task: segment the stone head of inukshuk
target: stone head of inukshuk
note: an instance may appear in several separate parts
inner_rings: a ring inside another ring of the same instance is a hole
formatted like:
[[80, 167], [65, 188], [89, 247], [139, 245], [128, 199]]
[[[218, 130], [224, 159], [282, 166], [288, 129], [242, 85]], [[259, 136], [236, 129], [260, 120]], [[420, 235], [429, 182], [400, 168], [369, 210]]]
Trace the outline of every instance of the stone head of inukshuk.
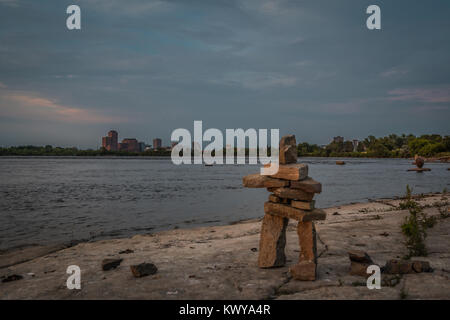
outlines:
[[297, 149], [295, 135], [288, 135], [280, 138], [279, 169], [276, 174], [269, 176], [257, 174], [248, 175], [243, 178], [243, 187], [254, 188], [266, 188], [271, 193], [268, 200], [264, 205], [265, 215], [262, 222], [258, 263], [260, 268], [267, 268], [284, 266], [286, 259], [285, 255], [286, 229], [290, 218], [298, 221], [297, 231], [299, 239], [300, 250], [299, 263], [290, 267], [290, 272], [294, 279], [301, 280], [315, 280], [316, 276], [317, 255], [316, 248], [316, 236], [314, 220], [324, 220], [327, 216], [323, 210], [314, 208], [314, 193], [321, 193], [322, 185], [308, 176], [308, 165], [297, 163]]

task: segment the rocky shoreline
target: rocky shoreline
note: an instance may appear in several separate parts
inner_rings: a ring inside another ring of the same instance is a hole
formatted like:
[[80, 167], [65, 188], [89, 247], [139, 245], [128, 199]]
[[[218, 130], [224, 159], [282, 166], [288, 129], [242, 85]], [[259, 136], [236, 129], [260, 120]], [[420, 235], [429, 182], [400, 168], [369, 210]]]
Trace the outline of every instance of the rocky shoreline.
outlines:
[[[429, 216], [437, 216], [437, 224], [428, 231], [426, 242], [429, 254], [419, 258], [432, 266], [434, 272], [384, 276], [381, 290], [368, 290], [364, 277], [351, 275], [348, 251], [357, 250], [367, 252], [376, 264], [383, 265], [391, 259], [399, 259], [405, 255], [406, 251], [400, 226], [409, 211], [399, 209], [400, 199], [380, 199], [365, 203], [350, 204], [326, 209], [328, 220], [316, 222], [318, 262], [316, 281], [296, 281], [288, 274], [289, 266], [295, 264], [299, 253], [296, 225], [291, 222], [287, 227], [286, 266], [278, 268], [259, 269], [257, 265], [261, 219], [241, 222], [233, 225], [164, 231], [149, 235], [139, 235], [129, 238], [105, 240], [78, 244], [74, 246], [31, 247], [0, 253], [0, 299], [450, 299], [450, 219], [442, 217], [442, 209], [448, 210], [448, 194], [430, 194], [414, 197]], [[69, 265], [78, 265], [81, 270], [81, 290], [69, 290], [66, 286], [68, 275], [66, 271]], [[134, 270], [150, 265], [156, 266], [148, 276], [136, 277]], [[106, 259], [110, 263], [116, 259], [121, 261], [110, 268], [102, 270], [102, 262]]]

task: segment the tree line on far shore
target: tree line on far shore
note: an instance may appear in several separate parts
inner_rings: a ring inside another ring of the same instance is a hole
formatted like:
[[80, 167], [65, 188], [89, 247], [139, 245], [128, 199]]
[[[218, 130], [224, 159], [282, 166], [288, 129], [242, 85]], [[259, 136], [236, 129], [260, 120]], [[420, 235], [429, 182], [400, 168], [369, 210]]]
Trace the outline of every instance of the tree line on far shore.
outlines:
[[[359, 142], [356, 149], [352, 141], [334, 141], [324, 147], [304, 142], [298, 144], [298, 156], [327, 157], [370, 157], [393, 158], [405, 158], [412, 157], [417, 154], [421, 156], [430, 157], [441, 157], [450, 156], [450, 136], [441, 136], [436, 134], [419, 136], [409, 135], [400, 135], [392, 134], [388, 136], [377, 138], [372, 135]], [[4, 148], [0, 148], [0, 156], [171, 156], [171, 151], [166, 149], [154, 150], [148, 150], [139, 153], [135, 153], [120, 151], [108, 151], [102, 148], [96, 150], [92, 149], [83, 150], [73, 147], [67, 148], [48, 146], [21, 146]], [[245, 153], [248, 154], [248, 148]]]
[[358, 143], [356, 148], [352, 141], [334, 141], [324, 147], [304, 142], [298, 145], [299, 156], [337, 157], [369, 157], [392, 158], [405, 158], [412, 157], [417, 154], [418, 155], [428, 157], [439, 157], [450, 156], [450, 136], [443, 136], [435, 134], [429, 135], [424, 135], [417, 137], [413, 135], [401, 135], [391, 134], [388, 136], [377, 138], [371, 135]]
[[0, 148], [0, 156], [93, 156], [91, 157], [100, 156], [170, 156], [171, 152], [164, 149], [158, 150], [148, 150], [139, 153], [123, 151], [109, 151], [104, 148], [96, 149], [98, 150], [90, 149], [83, 150], [75, 147], [70, 147], [66, 148], [60, 147], [54, 147], [50, 145], [42, 146], [35, 146], [29, 145], [27, 146], [21, 146], [5, 148]]

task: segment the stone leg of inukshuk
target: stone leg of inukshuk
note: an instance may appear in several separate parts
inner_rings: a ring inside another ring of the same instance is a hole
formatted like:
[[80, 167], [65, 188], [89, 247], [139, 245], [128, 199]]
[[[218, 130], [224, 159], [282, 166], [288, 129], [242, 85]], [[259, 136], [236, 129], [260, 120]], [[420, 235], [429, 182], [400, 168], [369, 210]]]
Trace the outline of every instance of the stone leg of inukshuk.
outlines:
[[264, 268], [277, 267], [284, 266], [286, 259], [284, 250], [286, 241], [286, 230], [289, 220], [286, 218], [266, 214], [263, 219], [262, 223], [260, 241], [258, 263], [259, 267]]
[[317, 253], [316, 246], [316, 234], [314, 224], [311, 220], [311, 222], [299, 222], [297, 227], [297, 231], [299, 238], [300, 251], [299, 262], [298, 264], [291, 267], [290, 270], [291, 274], [295, 279], [300, 280], [315, 280], [316, 276]]
[[285, 255], [284, 250], [286, 238], [286, 230], [288, 219], [298, 220], [298, 230], [299, 242], [301, 250], [298, 264], [289, 268], [294, 279], [303, 280], [315, 280], [317, 259], [316, 254], [316, 241], [313, 220], [325, 220], [326, 215], [323, 210], [315, 209], [314, 194], [321, 192], [321, 184], [308, 177], [308, 166], [304, 164], [297, 164], [297, 152], [295, 136], [291, 135], [282, 137], [280, 144], [279, 170], [276, 174], [269, 176], [263, 176], [259, 174], [247, 175], [243, 180], [244, 187], [255, 188], [266, 188], [272, 193], [269, 197], [269, 201], [264, 204], [265, 215], [263, 219], [260, 238], [260, 246], [258, 264], [261, 268], [279, 267], [285, 264]]

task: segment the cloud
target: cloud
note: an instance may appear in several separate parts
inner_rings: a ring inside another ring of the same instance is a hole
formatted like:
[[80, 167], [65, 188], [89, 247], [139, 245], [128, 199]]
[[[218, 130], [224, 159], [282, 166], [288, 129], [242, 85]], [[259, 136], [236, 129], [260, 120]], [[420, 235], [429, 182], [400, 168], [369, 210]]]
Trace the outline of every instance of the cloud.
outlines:
[[420, 106], [412, 108], [413, 111], [419, 113], [426, 113], [433, 112], [448, 111], [450, 108], [450, 106], [446, 105], [423, 105], [425, 106]]
[[[201, 119], [217, 127], [260, 126], [287, 128], [291, 123], [291, 133], [310, 137], [312, 142], [319, 143], [338, 133], [337, 127], [354, 131], [352, 135], [382, 135], [393, 130], [411, 132], [418, 130], [448, 131], [449, 109], [436, 108], [431, 117], [419, 120], [404, 116], [416, 106], [443, 106], [428, 101], [448, 101], [448, 87], [450, 83], [449, 24], [450, 1], [442, 0], [431, 6], [404, 0], [389, 4], [389, 12], [402, 12], [403, 6], [408, 5], [408, 15], [385, 15], [383, 22], [389, 29], [389, 37], [369, 33], [364, 26], [366, 7], [353, 1], [241, 0], [76, 0], [82, 10], [83, 32], [69, 32], [65, 27], [65, 4], [61, 2], [21, 0], [0, 0], [0, 108], [2, 133], [0, 142], [14, 144], [20, 141], [14, 137], [21, 134], [24, 141], [45, 136], [44, 142], [52, 143], [63, 136], [67, 128], [104, 132], [107, 120], [127, 122], [119, 116], [124, 115], [132, 119], [122, 126], [114, 126], [131, 136], [151, 137], [155, 136], [168, 137], [173, 127], [184, 127], [192, 119]], [[76, 135], [69, 141], [92, 144], [92, 137]], [[20, 123], [30, 127], [29, 131], [4, 127], [9, 122]], [[55, 131], [51, 135], [39, 134], [44, 122]], [[412, 33], [409, 24], [412, 16], [420, 27]], [[298, 119], [307, 117], [309, 127], [298, 125]], [[436, 94], [429, 90], [439, 84], [445, 85]], [[274, 105], [283, 110], [273, 116]], [[242, 114], [242, 120], [236, 120], [237, 113]], [[425, 88], [429, 91], [415, 90], [411, 88]], [[27, 96], [13, 100], [11, 96]], [[389, 111], [389, 121], [384, 120]]]
[[393, 101], [417, 101], [429, 103], [450, 103], [450, 86], [441, 86], [433, 88], [411, 88], [397, 89], [389, 91], [388, 94], [392, 96], [387, 99]]
[[284, 16], [293, 13], [291, 9], [286, 6], [287, 1], [283, 0], [244, 0], [240, 2], [241, 8], [252, 13], [256, 12], [260, 13], [264, 15], [273, 16]]
[[296, 84], [296, 78], [294, 77], [278, 73], [264, 72], [233, 72], [231, 73], [227, 73], [223, 78], [218, 80], [216, 79], [211, 81], [212, 83], [225, 85], [236, 86], [240, 86], [247, 89], [251, 89], [255, 90], [268, 88], [271, 87], [287, 87], [292, 86]]
[[391, 68], [391, 69], [385, 71], [380, 74], [381, 76], [385, 78], [389, 78], [393, 77], [400, 76], [407, 74], [408, 74], [409, 71], [404, 69], [395, 68]]
[[134, 0], [129, 0], [125, 2], [121, 0], [89, 0], [87, 3], [94, 6], [100, 11], [107, 12], [115, 14], [121, 14], [137, 16], [137, 15], [141, 16], [153, 12], [159, 12], [167, 10], [171, 8], [172, 4], [166, 1], [156, 0], [148, 0], [144, 1]]
[[63, 122], [76, 123], [113, 123], [126, 122], [126, 118], [120, 118], [112, 116], [100, 114], [96, 111], [67, 106], [56, 102], [49, 99], [40, 97], [29, 93], [12, 93], [5, 96], [11, 102], [15, 105], [8, 104], [9, 108], [2, 107], [1, 109], [3, 116], [10, 116], [24, 118], [30, 117], [31, 118], [40, 117], [46, 119], [55, 120]]
[[315, 106], [314, 109], [316, 111], [329, 114], [342, 115], [353, 115], [361, 113], [365, 109], [370, 108], [368, 107], [379, 99], [373, 98], [368, 98], [366, 99], [353, 99], [343, 102], [334, 102], [322, 104]]
[[19, 5], [19, 1], [17, 0], [0, 0], [0, 5], [3, 5], [13, 7], [18, 7]]
[[298, 67], [303, 67], [310, 66], [312, 65], [312, 61], [308, 60], [301, 60], [303, 61], [298, 61], [293, 63], [293, 66]]

